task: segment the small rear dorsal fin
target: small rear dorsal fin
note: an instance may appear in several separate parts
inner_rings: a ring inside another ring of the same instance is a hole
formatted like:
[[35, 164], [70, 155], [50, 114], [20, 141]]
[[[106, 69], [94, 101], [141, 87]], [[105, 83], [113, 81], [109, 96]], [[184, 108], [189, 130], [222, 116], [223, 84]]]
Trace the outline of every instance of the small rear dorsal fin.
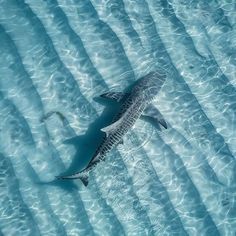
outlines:
[[159, 124], [160, 123], [165, 129], [167, 129], [167, 124], [165, 120], [163, 119], [158, 120]]
[[79, 178], [82, 182], [85, 187], [87, 187], [87, 186], [89, 182], [88, 176], [84, 176], [80, 178]]

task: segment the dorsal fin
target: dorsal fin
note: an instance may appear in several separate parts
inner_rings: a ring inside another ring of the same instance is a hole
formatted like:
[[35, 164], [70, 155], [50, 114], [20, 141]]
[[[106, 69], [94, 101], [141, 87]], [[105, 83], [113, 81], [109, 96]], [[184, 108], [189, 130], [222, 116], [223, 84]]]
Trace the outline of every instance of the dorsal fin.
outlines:
[[66, 179], [64, 180], [68, 179], [66, 180], [73, 179], [80, 179], [84, 186], [87, 186], [89, 182], [89, 176], [87, 174], [81, 175], [81, 173], [79, 172], [77, 173], [72, 175], [64, 176], [56, 176], [57, 179]]
[[113, 131], [115, 130], [120, 123], [121, 121], [121, 119], [118, 120], [110, 125], [105, 127], [100, 130], [104, 132], [105, 132], [107, 136]]

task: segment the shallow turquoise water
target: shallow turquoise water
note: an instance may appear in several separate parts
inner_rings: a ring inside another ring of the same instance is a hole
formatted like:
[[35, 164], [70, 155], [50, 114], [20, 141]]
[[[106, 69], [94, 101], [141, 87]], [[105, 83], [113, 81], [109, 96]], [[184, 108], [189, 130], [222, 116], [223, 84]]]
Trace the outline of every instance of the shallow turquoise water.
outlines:
[[[236, 2], [231, 0], [211, 1], [195, 0], [140, 0], [134, 1], [106, 0], [50, 0], [46, 1], [32, 0], [0, 0], [0, 179], [0, 235], [35, 235], [99, 235], [103, 236], [138, 235], [177, 235], [236, 236], [236, 230], [236, 36]], [[116, 108], [98, 103], [94, 98], [107, 91], [122, 91], [140, 77], [160, 67], [165, 70], [168, 78], [153, 104], [160, 110], [168, 124], [168, 129], [161, 132], [142, 120], [137, 121], [134, 128], [124, 138], [124, 145], [120, 145], [109, 154], [106, 161], [98, 166], [91, 175], [89, 185], [86, 189], [79, 181], [54, 181], [56, 176], [66, 171], [70, 173], [86, 165], [101, 137], [97, 131], [109, 123]], [[75, 135], [79, 136], [75, 143], [77, 148], [64, 142]], [[54, 114], [44, 121], [45, 113], [59, 111], [66, 119]]]

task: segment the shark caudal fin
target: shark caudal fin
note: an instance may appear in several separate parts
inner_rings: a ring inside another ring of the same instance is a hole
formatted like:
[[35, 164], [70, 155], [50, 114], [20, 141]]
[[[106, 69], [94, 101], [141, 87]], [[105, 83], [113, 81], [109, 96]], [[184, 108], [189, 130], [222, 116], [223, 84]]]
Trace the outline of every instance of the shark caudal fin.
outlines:
[[89, 182], [89, 176], [84, 174], [82, 176], [81, 173], [75, 173], [77, 174], [66, 176], [56, 176], [57, 179], [71, 180], [74, 179], [80, 179], [84, 186], [87, 186]]

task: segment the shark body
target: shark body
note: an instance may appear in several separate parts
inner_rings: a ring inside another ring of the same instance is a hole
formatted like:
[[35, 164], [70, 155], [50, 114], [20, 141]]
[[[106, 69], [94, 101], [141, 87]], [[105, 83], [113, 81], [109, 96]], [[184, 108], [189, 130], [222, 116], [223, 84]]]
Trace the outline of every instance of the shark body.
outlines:
[[163, 127], [167, 128], [167, 124], [159, 111], [153, 106], [151, 104], [152, 101], [158, 93], [166, 79], [166, 75], [159, 72], [151, 72], [137, 81], [134, 85], [131, 90], [124, 93], [118, 92], [109, 92], [101, 95], [101, 97], [114, 100], [121, 103], [120, 111], [114, 118], [112, 124], [100, 130], [106, 133], [106, 135], [97, 149], [87, 167], [76, 173], [71, 175], [65, 176], [58, 176], [57, 179], [80, 179], [86, 187], [88, 184], [88, 179], [90, 171], [93, 170], [98, 163], [105, 160], [106, 154], [112, 149], [119, 144], [123, 142], [123, 136], [132, 128], [135, 123], [141, 116], [152, 122], [161, 124]]

